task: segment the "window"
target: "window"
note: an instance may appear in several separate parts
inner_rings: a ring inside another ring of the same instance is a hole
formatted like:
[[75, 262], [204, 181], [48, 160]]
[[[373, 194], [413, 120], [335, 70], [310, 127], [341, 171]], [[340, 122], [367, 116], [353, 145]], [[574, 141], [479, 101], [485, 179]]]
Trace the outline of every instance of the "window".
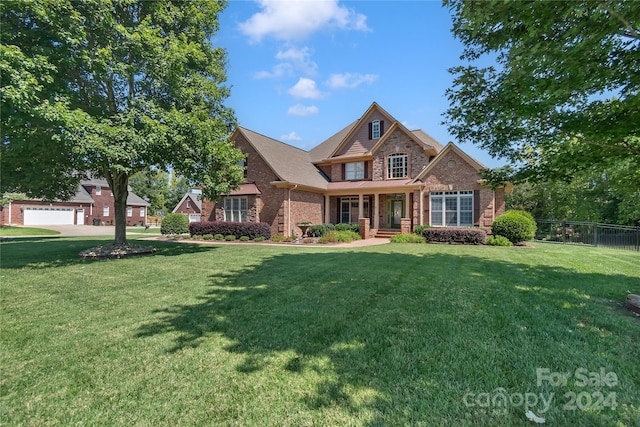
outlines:
[[372, 122], [372, 139], [379, 139], [380, 137], [380, 121], [378, 120], [376, 120]]
[[187, 209], [191, 208], [191, 200], [189, 199], [187, 199], [186, 203], [186, 207]]
[[145, 215], [145, 207], [140, 207], [140, 217], [144, 217]]
[[431, 226], [473, 226], [473, 191], [448, 191], [446, 192], [432, 192], [430, 197], [431, 203]]
[[[359, 217], [359, 197], [344, 197], [340, 199], [340, 223], [358, 223]], [[363, 199], [363, 216], [367, 218], [369, 217], [369, 197]]]
[[365, 170], [364, 162], [354, 162], [350, 163], [345, 163], [345, 180], [364, 180], [364, 168]]
[[404, 178], [408, 176], [407, 154], [393, 154], [388, 157], [388, 178], [392, 179], [395, 178]]
[[132, 217], [133, 215], [133, 208], [131, 207], [127, 207], [127, 217]]
[[104, 206], [103, 209], [103, 216], [108, 217], [109, 215], [109, 206]]
[[101, 195], [101, 186], [96, 186], [96, 189], [95, 194], [97, 195]]
[[247, 159], [245, 156], [245, 158], [237, 162], [237, 165], [243, 168], [243, 174], [244, 178], [246, 178], [248, 169], [247, 168]]
[[247, 222], [247, 197], [228, 197], [224, 199], [224, 221], [243, 222]]

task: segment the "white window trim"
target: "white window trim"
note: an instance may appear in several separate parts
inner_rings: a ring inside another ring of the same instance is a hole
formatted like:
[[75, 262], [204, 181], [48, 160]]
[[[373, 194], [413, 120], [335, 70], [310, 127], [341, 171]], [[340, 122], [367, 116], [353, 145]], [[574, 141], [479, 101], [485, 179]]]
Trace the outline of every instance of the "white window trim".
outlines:
[[381, 137], [381, 133], [380, 120], [374, 120], [372, 123], [372, 139], [378, 139]]
[[[222, 220], [229, 222], [248, 222], [248, 197], [235, 196], [237, 197], [225, 197], [223, 203], [224, 219]], [[234, 208], [234, 201], [237, 201], [237, 209]], [[244, 203], [244, 209], [242, 208]]]
[[360, 162], [353, 162], [345, 164], [345, 180], [365, 180], [364, 173], [365, 168], [364, 161]]
[[103, 209], [103, 216], [109, 216], [110, 214], [109, 210], [110, 212], [109, 206], [104, 206]]
[[102, 187], [100, 186], [96, 186], [95, 194], [97, 195], [101, 195], [101, 193]]
[[127, 206], [127, 217], [133, 217], [133, 208], [129, 206], [128, 208]]
[[[340, 215], [339, 222], [342, 223], [343, 218], [345, 214], [349, 214], [349, 224], [353, 223], [357, 223], [358, 219], [351, 221], [352, 217], [352, 209], [358, 209], [359, 205], [359, 197], [340, 197]], [[369, 198], [364, 196], [363, 201], [363, 214], [365, 218], [369, 218]], [[349, 207], [349, 211], [344, 211], [344, 206], [348, 203]]]
[[140, 211], [140, 217], [144, 217], [145, 215], [145, 207], [140, 207], [139, 213]]
[[[387, 161], [387, 179], [402, 179], [408, 177], [408, 154], [404, 153], [395, 153], [388, 156]], [[393, 165], [393, 164], [393, 159], [403, 159], [401, 166]], [[396, 171], [401, 170], [403, 174], [402, 176], [393, 176]]]
[[[450, 191], [430, 192], [430, 203], [429, 224], [436, 227], [459, 226], [468, 227], [474, 226], [474, 192], [471, 190], [467, 190], [463, 191]], [[451, 199], [455, 198], [456, 202], [456, 224], [447, 224], [446, 212], [454, 212], [451, 210], [447, 210], [446, 202], [447, 198]], [[461, 210], [461, 199], [466, 199], [464, 198], [471, 199], [471, 209]], [[471, 219], [470, 223], [461, 224], [461, 213], [471, 213]], [[441, 214], [442, 222], [439, 224], [435, 224], [433, 220], [433, 215], [435, 211]], [[441, 209], [437, 211], [433, 209], [434, 203], [434, 199], [440, 199]]]

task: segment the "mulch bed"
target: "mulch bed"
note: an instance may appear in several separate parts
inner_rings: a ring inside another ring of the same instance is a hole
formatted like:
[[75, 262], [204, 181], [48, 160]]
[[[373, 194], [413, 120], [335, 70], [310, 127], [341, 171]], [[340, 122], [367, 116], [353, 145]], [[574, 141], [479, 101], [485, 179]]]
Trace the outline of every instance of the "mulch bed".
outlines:
[[153, 254], [157, 251], [155, 248], [148, 246], [129, 244], [120, 245], [112, 244], [107, 245], [102, 245], [87, 249], [80, 252], [79, 256], [84, 259], [118, 259], [126, 257]]

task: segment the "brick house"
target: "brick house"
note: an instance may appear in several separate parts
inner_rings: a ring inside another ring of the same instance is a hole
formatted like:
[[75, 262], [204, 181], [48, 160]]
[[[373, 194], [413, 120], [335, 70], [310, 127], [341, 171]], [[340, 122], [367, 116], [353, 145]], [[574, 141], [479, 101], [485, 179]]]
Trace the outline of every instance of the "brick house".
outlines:
[[[0, 215], [3, 225], [92, 225], [111, 225], [115, 223], [114, 201], [113, 196], [106, 180], [102, 179], [91, 179], [80, 183], [76, 195], [69, 200], [44, 201], [35, 199], [15, 200], [3, 208]], [[147, 210], [149, 203], [129, 190], [126, 213], [127, 225], [147, 225]]]
[[189, 222], [197, 222], [201, 221], [202, 207], [202, 201], [199, 194], [195, 193], [186, 193], [180, 201], [173, 210], [172, 213], [180, 213], [185, 215], [189, 217]]
[[495, 217], [504, 212], [504, 188], [494, 190], [484, 186], [477, 171], [486, 168], [451, 142], [444, 147], [422, 130], [411, 131], [374, 102], [360, 118], [309, 151], [302, 150], [239, 126], [231, 136], [232, 143], [245, 154], [245, 179], [238, 189], [225, 196], [216, 204], [206, 200], [202, 204], [202, 220], [254, 221], [270, 223], [272, 233], [288, 235], [301, 232], [295, 223], [358, 223], [364, 218], [373, 236], [391, 232], [408, 232], [419, 225], [444, 226], [469, 226], [490, 227]]

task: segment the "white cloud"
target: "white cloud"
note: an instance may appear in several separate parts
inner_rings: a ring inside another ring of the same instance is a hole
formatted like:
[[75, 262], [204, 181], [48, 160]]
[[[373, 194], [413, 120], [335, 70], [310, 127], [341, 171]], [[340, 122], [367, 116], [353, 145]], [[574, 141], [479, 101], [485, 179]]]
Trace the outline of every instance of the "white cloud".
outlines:
[[318, 99], [322, 97], [322, 93], [317, 89], [315, 81], [307, 78], [301, 77], [297, 83], [291, 88], [287, 92], [294, 97], [298, 98], [313, 99]]
[[377, 80], [378, 75], [372, 74], [346, 73], [341, 74], [332, 74], [329, 79], [324, 83], [332, 89], [352, 89], [364, 83], [371, 84]]
[[263, 37], [270, 36], [282, 40], [301, 40], [315, 32], [329, 28], [333, 28], [364, 31], [369, 31], [366, 22], [366, 16], [338, 4], [338, 0], [304, 1], [257, 0], [262, 11], [255, 14], [246, 21], [239, 24], [239, 29], [253, 41], [260, 42]]
[[254, 74], [255, 79], [276, 78], [281, 77], [292, 74], [293, 68], [291, 64], [285, 63], [280, 63], [273, 67], [271, 71], [259, 71]]
[[304, 117], [318, 114], [319, 110], [317, 106], [313, 105], [314, 106], [305, 106], [301, 104], [297, 104], [291, 107], [290, 107], [288, 111], [288, 115], [296, 116], [300, 116]]
[[311, 60], [311, 52], [308, 46], [300, 49], [292, 48], [283, 51], [279, 51], [276, 55], [276, 59], [291, 63], [296, 69], [301, 71], [308, 75], [312, 75], [316, 73], [317, 69], [317, 64]]
[[288, 134], [282, 135], [281, 138], [282, 141], [301, 141], [302, 139], [301, 137], [297, 135], [295, 131], [293, 131]]

